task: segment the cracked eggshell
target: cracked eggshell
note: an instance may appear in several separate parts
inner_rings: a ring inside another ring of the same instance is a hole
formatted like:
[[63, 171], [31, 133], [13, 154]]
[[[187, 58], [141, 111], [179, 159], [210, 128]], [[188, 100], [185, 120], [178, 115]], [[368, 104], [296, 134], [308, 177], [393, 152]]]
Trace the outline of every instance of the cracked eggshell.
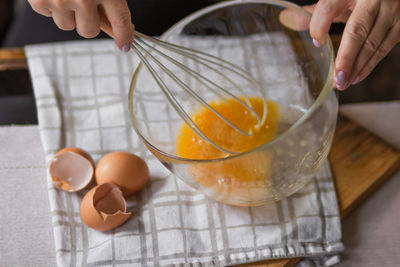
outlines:
[[90, 184], [93, 178], [94, 174], [94, 162], [91, 156], [85, 151], [79, 148], [73, 147], [67, 147], [57, 152], [57, 153], [50, 162], [49, 171], [54, 184], [56, 187], [65, 191], [72, 192], [80, 191]]
[[101, 231], [108, 231], [122, 224], [128, 220], [132, 213], [126, 211], [126, 202], [121, 191], [118, 186], [110, 183], [104, 183], [93, 188], [85, 195], [81, 203], [80, 210], [81, 218], [86, 225], [94, 229]]
[[110, 153], [101, 158], [97, 165], [95, 172], [96, 180], [97, 184], [110, 183], [118, 185], [121, 189], [125, 197], [129, 196], [133, 194], [144, 187], [148, 181], [149, 177], [149, 169], [145, 161], [141, 158], [131, 153], [120, 151]]
[[86, 158], [91, 164], [94, 169], [95, 167], [94, 161], [93, 159], [89, 153], [82, 149], [77, 147], [67, 147], [63, 149], [62, 149], [57, 152], [55, 156], [57, 156], [63, 153], [68, 152], [73, 152], [78, 154]]

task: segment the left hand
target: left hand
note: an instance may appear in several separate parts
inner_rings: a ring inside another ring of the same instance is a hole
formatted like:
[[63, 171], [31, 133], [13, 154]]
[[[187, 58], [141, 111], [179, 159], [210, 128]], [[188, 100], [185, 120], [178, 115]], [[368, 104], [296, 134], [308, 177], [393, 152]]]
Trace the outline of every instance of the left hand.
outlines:
[[35, 12], [48, 17], [52, 17], [55, 23], [60, 29], [69, 31], [76, 29], [79, 35], [86, 38], [92, 38], [98, 35], [101, 29], [100, 20], [100, 9], [111, 25], [115, 42], [120, 49], [125, 52], [128, 52], [134, 37], [134, 26], [131, 20], [131, 14], [126, 0], [28, 0]]
[[312, 13], [310, 25], [310, 33], [316, 46], [324, 44], [332, 22], [346, 22], [346, 24], [335, 62], [336, 74], [335, 79], [338, 90], [344, 90], [352, 84], [356, 84], [365, 79], [379, 62], [387, 55], [396, 44], [400, 42], [400, 0], [320, 0], [317, 4], [310, 6], [304, 6], [305, 9]]

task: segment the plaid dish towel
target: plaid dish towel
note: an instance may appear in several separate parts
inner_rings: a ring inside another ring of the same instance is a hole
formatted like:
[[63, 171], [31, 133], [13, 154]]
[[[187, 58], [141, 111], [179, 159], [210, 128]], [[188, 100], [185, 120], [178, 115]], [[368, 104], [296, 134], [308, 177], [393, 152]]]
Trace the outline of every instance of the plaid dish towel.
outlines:
[[[118, 265], [141, 266], [222, 266], [271, 259], [294, 257], [311, 257], [319, 265], [330, 265], [338, 262], [337, 252], [342, 251], [340, 217], [331, 172], [327, 162], [313, 181], [291, 197], [270, 205], [258, 207], [235, 207], [222, 204], [209, 199], [177, 179], [145, 148], [132, 128], [129, 120], [127, 94], [132, 74], [139, 61], [135, 53], [121, 54], [110, 39], [97, 41], [81, 41], [27, 46], [26, 51], [37, 105], [41, 138], [48, 163], [56, 151], [66, 146], [76, 146], [87, 150], [96, 161], [110, 151], [125, 150], [137, 154], [146, 160], [151, 171], [151, 179], [146, 188], [127, 200], [128, 210], [134, 214], [125, 224], [109, 232], [100, 232], [90, 229], [81, 221], [79, 210], [81, 199], [86, 192], [68, 193], [53, 188], [51, 177], [47, 178], [58, 266], [113, 266]], [[307, 266], [311, 261], [304, 261], [299, 264]]]

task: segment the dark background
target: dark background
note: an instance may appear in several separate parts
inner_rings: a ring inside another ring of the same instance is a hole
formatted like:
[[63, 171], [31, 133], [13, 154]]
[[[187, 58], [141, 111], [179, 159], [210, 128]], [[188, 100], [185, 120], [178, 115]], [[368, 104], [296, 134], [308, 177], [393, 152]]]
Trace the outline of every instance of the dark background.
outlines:
[[[51, 19], [35, 14], [25, 0], [16, 1], [8, 0], [0, 0], [0, 48], [21, 47], [27, 44], [82, 39], [75, 31], [67, 32], [59, 30]], [[0, 71], [0, 125], [19, 124], [37, 124], [36, 108], [28, 70], [24, 69]], [[212, 0], [128, 0], [128, 4], [133, 12], [133, 21], [137, 30], [150, 35], [159, 35], [175, 23], [192, 12], [218, 1]], [[398, 77], [400, 73], [400, 48], [398, 44], [388, 56], [384, 59], [367, 79], [355, 86], [350, 87], [347, 91], [339, 93], [339, 100], [340, 104], [348, 103], [374, 101], [387, 101], [400, 100], [400, 81]], [[345, 26], [341, 24], [334, 24], [331, 29], [331, 33], [340, 33]], [[314, 0], [296, 0], [297, 5], [314, 4]], [[103, 33], [97, 38], [108, 38]]]

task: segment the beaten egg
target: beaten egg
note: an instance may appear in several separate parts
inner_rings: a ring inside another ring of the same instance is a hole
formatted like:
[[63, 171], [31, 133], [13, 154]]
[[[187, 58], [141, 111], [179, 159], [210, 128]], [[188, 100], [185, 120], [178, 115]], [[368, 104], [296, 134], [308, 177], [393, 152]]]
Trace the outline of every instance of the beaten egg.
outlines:
[[[268, 111], [265, 123], [259, 127], [255, 128], [257, 121], [256, 117], [245, 107], [233, 98], [226, 101], [215, 101], [208, 103], [222, 115], [241, 129], [254, 132], [250, 137], [239, 132], [224, 122], [208, 108], [201, 109], [194, 113], [191, 117], [205, 135], [220, 146], [228, 150], [238, 152], [247, 152], [268, 142], [276, 136], [279, 121], [280, 109], [278, 104], [272, 101], [267, 101], [267, 107]], [[225, 160], [210, 162], [206, 164], [198, 163], [193, 163], [189, 169], [191, 176], [198, 184], [221, 194], [221, 197], [233, 197], [246, 199], [255, 198], [267, 190], [271, 173], [269, 166], [271, 162], [271, 157], [268, 151], [261, 151]], [[176, 147], [177, 155], [183, 158], [205, 160], [227, 158], [233, 156], [220, 150], [200, 137], [185, 124], [181, 128], [176, 141]], [[262, 98], [253, 97], [249, 99], [251, 105], [260, 117], [263, 116], [264, 102]]]

